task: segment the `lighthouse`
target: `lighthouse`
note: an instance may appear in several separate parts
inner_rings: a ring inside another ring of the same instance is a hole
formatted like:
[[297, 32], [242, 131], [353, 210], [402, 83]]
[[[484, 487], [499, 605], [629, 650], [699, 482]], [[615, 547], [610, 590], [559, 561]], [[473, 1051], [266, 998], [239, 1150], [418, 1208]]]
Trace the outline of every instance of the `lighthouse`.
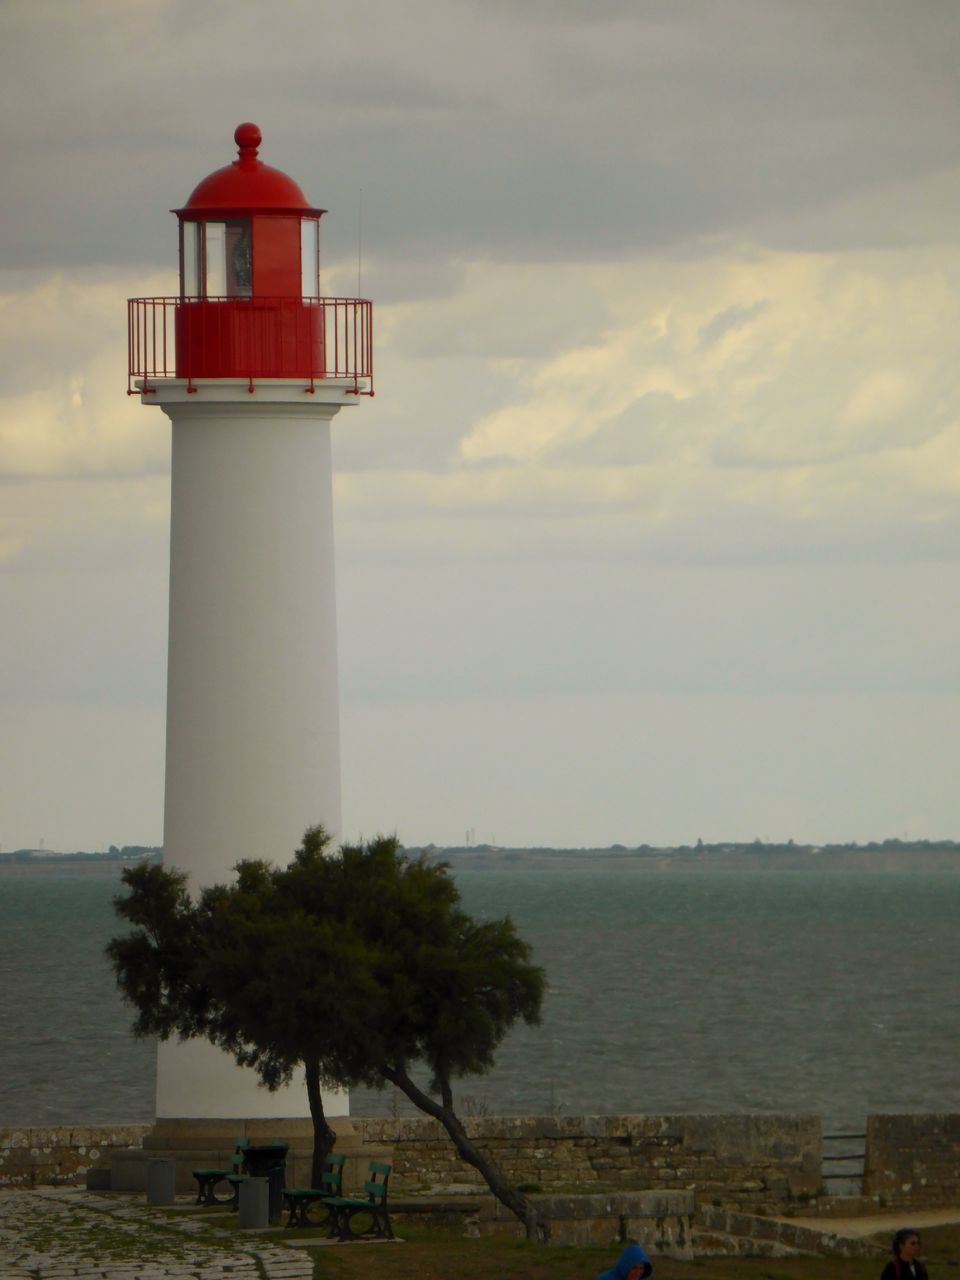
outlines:
[[[339, 733], [330, 424], [336, 413], [372, 393], [371, 305], [366, 299], [321, 297], [319, 286], [319, 223], [324, 210], [312, 206], [296, 181], [260, 160], [261, 132], [249, 122], [236, 128], [237, 159], [202, 179], [179, 210], [180, 287], [179, 296], [128, 300], [129, 392], [163, 411], [172, 423], [170, 582], [164, 833], [164, 863], [187, 874], [191, 892], [231, 878], [233, 865], [249, 857], [286, 864], [310, 824], [340, 833]], [[269, 1119], [272, 1125], [309, 1114], [302, 1084], [269, 1094], [254, 1075], [204, 1040], [159, 1046], [156, 1109], [158, 1129], [194, 1122], [240, 1134], [239, 1121]], [[324, 1099], [329, 1116], [347, 1113], [346, 1094]]]

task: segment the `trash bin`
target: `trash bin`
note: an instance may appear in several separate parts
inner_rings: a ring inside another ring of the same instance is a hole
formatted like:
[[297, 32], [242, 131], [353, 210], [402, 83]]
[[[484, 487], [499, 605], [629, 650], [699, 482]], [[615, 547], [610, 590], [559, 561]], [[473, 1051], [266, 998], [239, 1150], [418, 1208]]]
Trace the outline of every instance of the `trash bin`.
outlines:
[[282, 1193], [285, 1186], [285, 1159], [289, 1149], [288, 1142], [271, 1142], [256, 1144], [250, 1143], [244, 1149], [244, 1168], [253, 1177], [269, 1179], [269, 1216], [272, 1222], [282, 1217]]
[[263, 1229], [269, 1225], [269, 1178], [252, 1176], [245, 1179], [239, 1186], [239, 1228]]
[[175, 1160], [164, 1158], [148, 1159], [146, 1175], [146, 1195], [147, 1203], [160, 1205], [173, 1204], [175, 1200], [176, 1168]]
[[283, 1200], [282, 1195], [285, 1185], [285, 1163], [271, 1166], [268, 1172], [269, 1200], [269, 1216], [272, 1223], [281, 1218], [283, 1209]]

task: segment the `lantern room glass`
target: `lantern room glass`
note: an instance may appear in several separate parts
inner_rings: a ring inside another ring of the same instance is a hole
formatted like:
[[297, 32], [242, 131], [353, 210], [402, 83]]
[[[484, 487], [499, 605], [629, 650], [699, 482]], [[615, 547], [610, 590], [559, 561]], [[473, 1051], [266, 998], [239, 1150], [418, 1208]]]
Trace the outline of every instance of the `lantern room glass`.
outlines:
[[251, 230], [249, 219], [235, 219], [227, 222], [205, 222], [204, 227], [205, 295], [209, 297], [250, 297], [252, 292]]
[[303, 297], [314, 298], [319, 297], [319, 269], [318, 236], [319, 225], [317, 219], [302, 219], [301, 224], [301, 289]]
[[192, 221], [181, 222], [181, 296], [185, 298], [197, 298], [200, 294], [201, 266], [199, 224]]

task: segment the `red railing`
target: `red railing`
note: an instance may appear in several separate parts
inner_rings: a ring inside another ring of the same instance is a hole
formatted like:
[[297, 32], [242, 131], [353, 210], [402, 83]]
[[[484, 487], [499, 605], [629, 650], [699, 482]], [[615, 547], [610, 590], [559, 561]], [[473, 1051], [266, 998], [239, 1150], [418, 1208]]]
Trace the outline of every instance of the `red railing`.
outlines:
[[247, 379], [249, 391], [255, 390], [255, 382], [269, 379], [304, 379], [307, 392], [315, 390], [315, 381], [333, 378], [351, 380], [353, 394], [373, 395], [372, 336], [372, 305], [369, 300], [348, 298], [196, 298], [156, 297], [128, 299], [128, 395], [152, 391], [151, 383], [174, 378], [185, 379], [192, 391], [194, 380], [229, 377]]

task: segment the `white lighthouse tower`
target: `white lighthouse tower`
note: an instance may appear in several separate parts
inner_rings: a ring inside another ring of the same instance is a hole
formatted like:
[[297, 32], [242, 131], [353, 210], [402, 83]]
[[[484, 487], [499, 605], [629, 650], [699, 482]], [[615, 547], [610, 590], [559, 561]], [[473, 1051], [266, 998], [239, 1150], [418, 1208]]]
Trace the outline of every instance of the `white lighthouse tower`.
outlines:
[[[371, 306], [367, 300], [320, 297], [318, 227], [323, 210], [311, 206], [296, 181], [259, 160], [260, 129], [245, 123], [234, 132], [240, 156], [199, 183], [178, 215], [180, 232], [180, 296], [142, 299], [129, 301], [130, 391], [162, 409], [172, 422], [171, 556], [164, 846], [164, 864], [187, 872], [192, 891], [230, 879], [233, 866], [244, 857], [288, 862], [308, 825], [322, 823], [332, 834], [340, 831], [340, 780], [330, 423], [339, 410], [372, 393]], [[156, 1102], [158, 1130], [197, 1127], [242, 1134], [240, 1122], [269, 1118], [273, 1137], [279, 1121], [309, 1114], [302, 1085], [272, 1094], [207, 1041], [160, 1045]], [[325, 1099], [329, 1115], [346, 1114], [346, 1095]]]

